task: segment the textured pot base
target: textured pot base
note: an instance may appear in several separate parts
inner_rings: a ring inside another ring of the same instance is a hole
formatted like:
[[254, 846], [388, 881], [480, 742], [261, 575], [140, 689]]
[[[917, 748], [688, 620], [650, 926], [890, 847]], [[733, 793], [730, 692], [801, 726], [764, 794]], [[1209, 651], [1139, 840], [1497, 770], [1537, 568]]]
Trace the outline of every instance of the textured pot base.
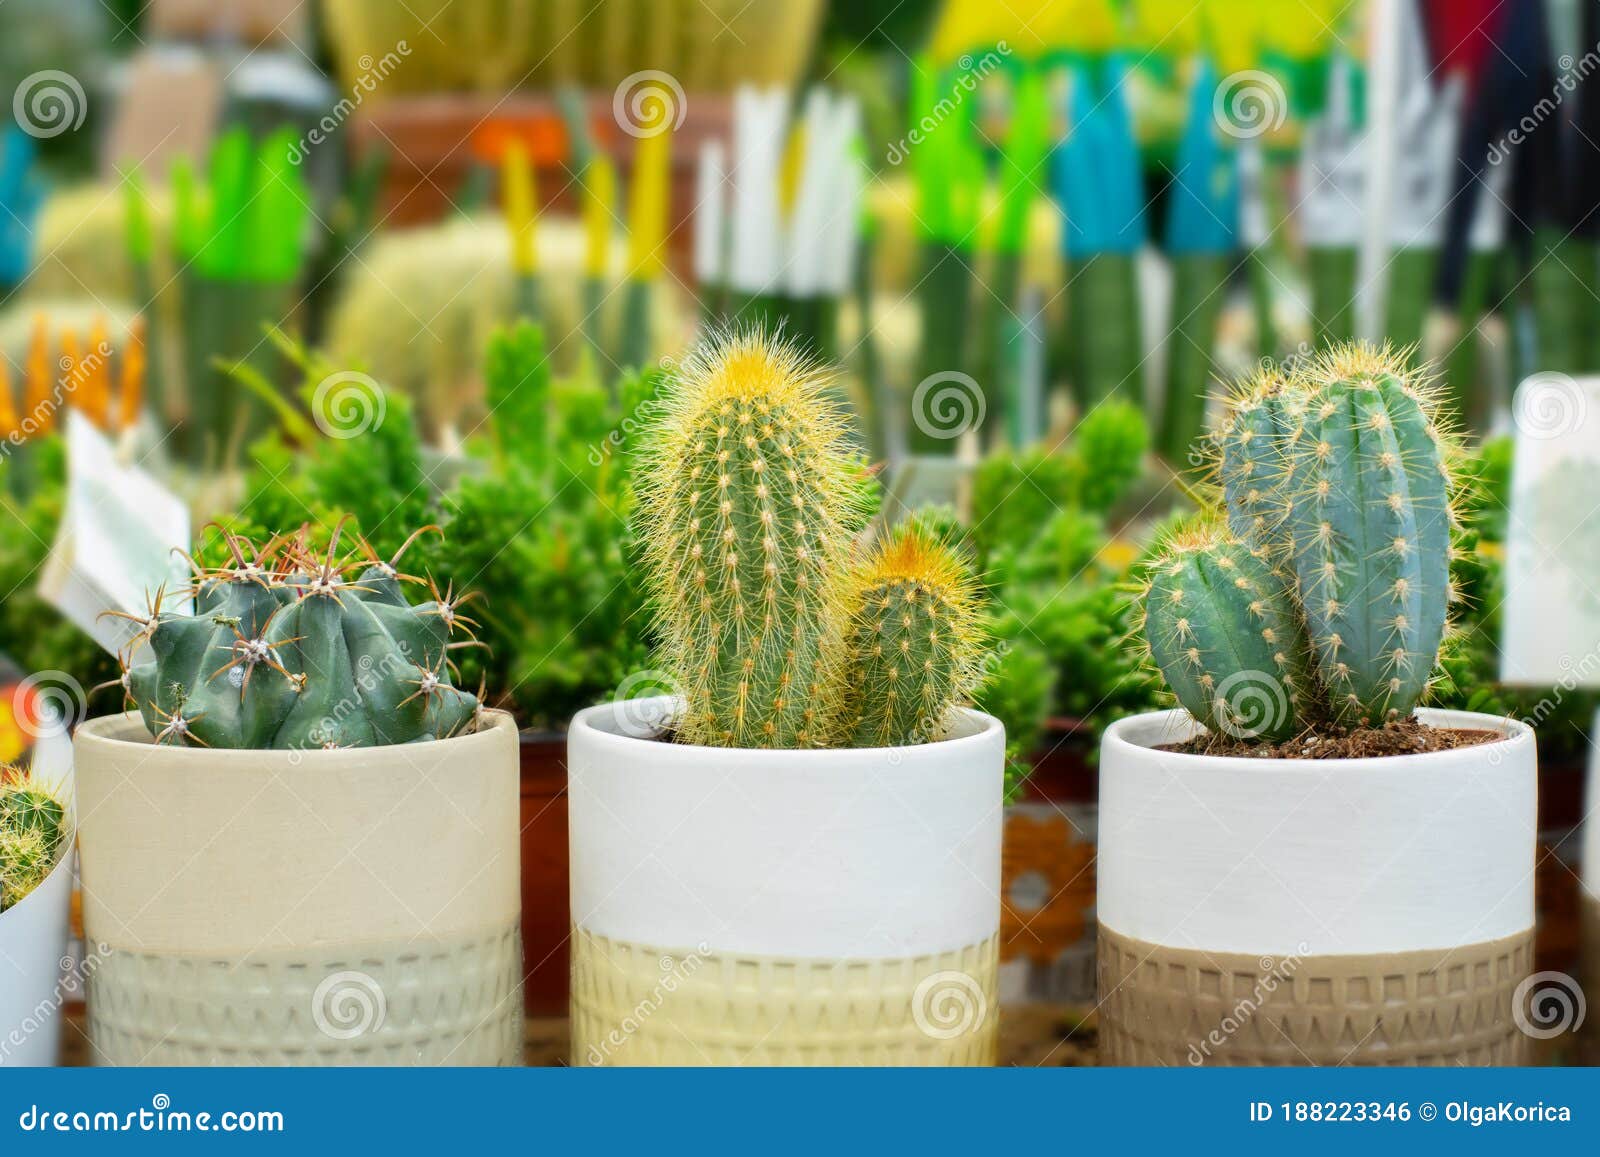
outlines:
[[101, 947], [90, 957], [89, 1021], [94, 1061], [112, 1065], [520, 1065], [523, 1041], [520, 929], [515, 923], [487, 935], [384, 945], [330, 946], [318, 953], [257, 953], [236, 961]]
[[573, 930], [572, 1062], [581, 1065], [971, 1066], [996, 1063], [998, 1027], [998, 937], [957, 951], [909, 959], [829, 961], [722, 955], [628, 943]]
[[1526, 1063], [1529, 1041], [1513, 1021], [1513, 994], [1532, 967], [1532, 932], [1451, 950], [1346, 956], [1265, 957], [1170, 948], [1122, 936], [1102, 925], [1099, 932], [1100, 1046], [1103, 1065], [1517, 1065]]

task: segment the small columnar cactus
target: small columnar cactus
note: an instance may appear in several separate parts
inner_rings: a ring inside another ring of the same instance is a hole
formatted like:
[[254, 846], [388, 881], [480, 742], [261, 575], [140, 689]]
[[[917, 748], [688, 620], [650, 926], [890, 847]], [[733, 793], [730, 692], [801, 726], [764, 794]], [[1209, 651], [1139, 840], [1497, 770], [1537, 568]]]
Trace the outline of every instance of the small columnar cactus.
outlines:
[[353, 556], [339, 557], [340, 528], [335, 528], [325, 554], [314, 555], [304, 527], [296, 537], [279, 536], [261, 546], [227, 535], [232, 562], [218, 569], [195, 568], [192, 615], [162, 610], [160, 597], [142, 625], [149, 656], [125, 668], [123, 684], [158, 744], [257, 749], [364, 747], [445, 738], [474, 729], [478, 716], [478, 698], [451, 685], [450, 650], [471, 643], [454, 639], [474, 624], [460, 610], [468, 598], [432, 590], [432, 600], [411, 606], [400, 584], [422, 581], [396, 571], [399, 556], [384, 562], [362, 542]]
[[1214, 436], [1220, 452], [1218, 470], [1229, 529], [1236, 535], [1264, 543], [1273, 540], [1287, 513], [1287, 465], [1280, 446], [1282, 438], [1296, 429], [1304, 392], [1291, 386], [1287, 376], [1270, 366], [1245, 386], [1231, 402], [1226, 418]]
[[828, 381], [789, 344], [737, 333], [695, 351], [680, 366], [639, 478], [640, 518], [655, 603], [659, 611], [664, 663], [679, 679], [685, 706], [678, 733], [685, 741], [717, 746], [787, 748], [824, 745], [840, 716], [838, 668], [847, 610], [842, 583], [861, 516], [859, 470], [844, 441], [845, 422], [827, 396]]
[[1289, 739], [1299, 728], [1301, 698], [1312, 688], [1309, 658], [1297, 607], [1282, 576], [1269, 561], [1266, 552], [1222, 529], [1203, 528], [1178, 535], [1152, 574], [1146, 601], [1145, 633], [1150, 652], [1179, 700], [1210, 730], [1238, 738]]
[[[1292, 718], [1257, 734], [1276, 739], [1328, 722], [1347, 727], [1374, 726], [1409, 716], [1430, 685], [1447, 628], [1453, 485], [1448, 467], [1451, 439], [1441, 430], [1431, 391], [1391, 352], [1357, 345], [1336, 349], [1302, 372], [1264, 375], [1241, 392], [1216, 436], [1227, 531], [1209, 530], [1178, 539], [1156, 567], [1146, 599], [1146, 641], [1169, 686], [1197, 720], [1226, 732], [1241, 713], [1235, 690], [1256, 681], [1282, 688]], [[1247, 577], [1250, 590], [1222, 591], [1205, 577], [1226, 571]], [[1268, 657], [1250, 635], [1266, 630], [1284, 644]], [[1193, 592], [1204, 585], [1205, 615], [1196, 618]], [[1274, 593], [1269, 601], [1254, 596], [1269, 585]], [[1301, 654], [1310, 654], [1309, 670], [1302, 670]], [[1203, 621], [1209, 635], [1194, 634]]]
[[967, 699], [979, 680], [980, 637], [975, 582], [970, 570], [955, 553], [925, 528], [912, 522], [886, 536], [868, 557], [856, 577], [860, 587], [847, 638], [848, 658], [844, 679], [852, 697], [844, 742], [849, 747], [882, 747], [922, 743], [939, 734], [951, 703]]
[[57, 865], [70, 837], [68, 810], [62, 799], [15, 768], [0, 768], [0, 912], [13, 907], [39, 886]]

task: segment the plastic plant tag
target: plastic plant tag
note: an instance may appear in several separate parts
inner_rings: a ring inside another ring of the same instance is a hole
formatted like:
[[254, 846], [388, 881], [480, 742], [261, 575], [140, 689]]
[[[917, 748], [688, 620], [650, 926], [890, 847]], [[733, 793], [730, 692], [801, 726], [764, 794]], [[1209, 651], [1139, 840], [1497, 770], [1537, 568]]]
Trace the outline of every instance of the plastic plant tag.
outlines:
[[1302, 199], [1298, 207], [1307, 244], [1321, 247], [1355, 246], [1360, 242], [1366, 196], [1366, 167], [1365, 134], [1353, 129], [1350, 69], [1347, 62], [1338, 61], [1330, 78], [1333, 94], [1328, 113], [1307, 128], [1301, 163]]
[[1595, 502], [1594, 480], [1600, 471], [1600, 377], [1574, 378], [1554, 372], [1534, 374], [1520, 384], [1514, 400], [1515, 446], [1506, 552], [1501, 674], [1506, 683], [1575, 689], [1600, 687], [1600, 508]]
[[[139, 467], [119, 464], [111, 443], [79, 411], [69, 411], [66, 429], [68, 456], [68, 492], [60, 529], [45, 565], [39, 588], [42, 597], [114, 655], [126, 649], [139, 630], [134, 623], [102, 613], [116, 610], [143, 616], [158, 589], [176, 590], [187, 584], [187, 568], [176, 550], [187, 549], [191, 540], [189, 510], [179, 498]], [[172, 600], [171, 609], [181, 609], [182, 600]]]

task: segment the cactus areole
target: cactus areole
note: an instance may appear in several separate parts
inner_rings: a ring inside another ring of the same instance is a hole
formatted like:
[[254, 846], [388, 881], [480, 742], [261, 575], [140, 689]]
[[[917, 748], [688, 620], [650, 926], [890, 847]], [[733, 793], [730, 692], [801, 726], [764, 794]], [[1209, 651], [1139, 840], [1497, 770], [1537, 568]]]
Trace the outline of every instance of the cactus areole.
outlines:
[[397, 571], [398, 558], [383, 561], [363, 542], [348, 556], [338, 554], [342, 528], [335, 528], [326, 552], [319, 556], [308, 545], [307, 529], [257, 545], [231, 534], [225, 537], [232, 561], [219, 569], [195, 568], [192, 615], [164, 611], [157, 596], [125, 668], [123, 684], [158, 744], [247, 749], [323, 749], [388, 745], [451, 737], [476, 729], [480, 704], [475, 696], [452, 685], [450, 650], [470, 643], [471, 620], [462, 611], [463, 598], [433, 589], [431, 600], [412, 606], [401, 584], [424, 581]]
[[1154, 566], [1145, 599], [1144, 637], [1152, 658], [1181, 704], [1212, 733], [1277, 742], [1315, 730], [1372, 728], [1409, 719], [1431, 683], [1447, 628], [1453, 485], [1448, 467], [1451, 449], [1428, 387], [1393, 352], [1356, 345], [1334, 349], [1302, 371], [1266, 373], [1234, 397], [1215, 437], [1223, 506], [1175, 538]]

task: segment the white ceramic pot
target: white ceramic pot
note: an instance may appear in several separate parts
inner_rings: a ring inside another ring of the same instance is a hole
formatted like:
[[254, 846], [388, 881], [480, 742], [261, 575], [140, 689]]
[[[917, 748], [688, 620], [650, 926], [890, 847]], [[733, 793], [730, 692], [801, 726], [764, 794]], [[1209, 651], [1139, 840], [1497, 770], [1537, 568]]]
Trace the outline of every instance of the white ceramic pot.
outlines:
[[995, 1058], [1004, 728], [989, 716], [961, 711], [945, 740], [914, 747], [853, 750], [757, 751], [687, 746], [656, 737], [672, 703], [663, 698], [597, 706], [578, 714], [569, 731], [573, 952], [573, 1061], [582, 1064], [986, 1064]]
[[126, 1064], [517, 1064], [522, 1054], [517, 733], [509, 716], [493, 711], [480, 731], [440, 741], [334, 751], [247, 751], [155, 746], [136, 714], [97, 719], [79, 727], [76, 744], [90, 1026], [96, 1062]]
[[60, 1062], [61, 1009], [67, 998], [62, 960], [67, 954], [74, 854], [69, 846], [61, 861], [38, 888], [0, 916], [0, 1066], [54, 1066]]
[[1419, 717], [1431, 725], [1492, 730], [1504, 738], [1483, 745], [1427, 754], [1328, 761], [1263, 760], [1162, 752], [1157, 747], [1187, 739], [1199, 729], [1181, 710], [1120, 720], [1105, 732], [1101, 763], [1099, 874], [1101, 1048], [1109, 1063], [1517, 1063], [1528, 1042], [1513, 1017], [1513, 995], [1532, 967], [1537, 782], [1534, 733], [1518, 721], [1468, 713], [1422, 710]]

